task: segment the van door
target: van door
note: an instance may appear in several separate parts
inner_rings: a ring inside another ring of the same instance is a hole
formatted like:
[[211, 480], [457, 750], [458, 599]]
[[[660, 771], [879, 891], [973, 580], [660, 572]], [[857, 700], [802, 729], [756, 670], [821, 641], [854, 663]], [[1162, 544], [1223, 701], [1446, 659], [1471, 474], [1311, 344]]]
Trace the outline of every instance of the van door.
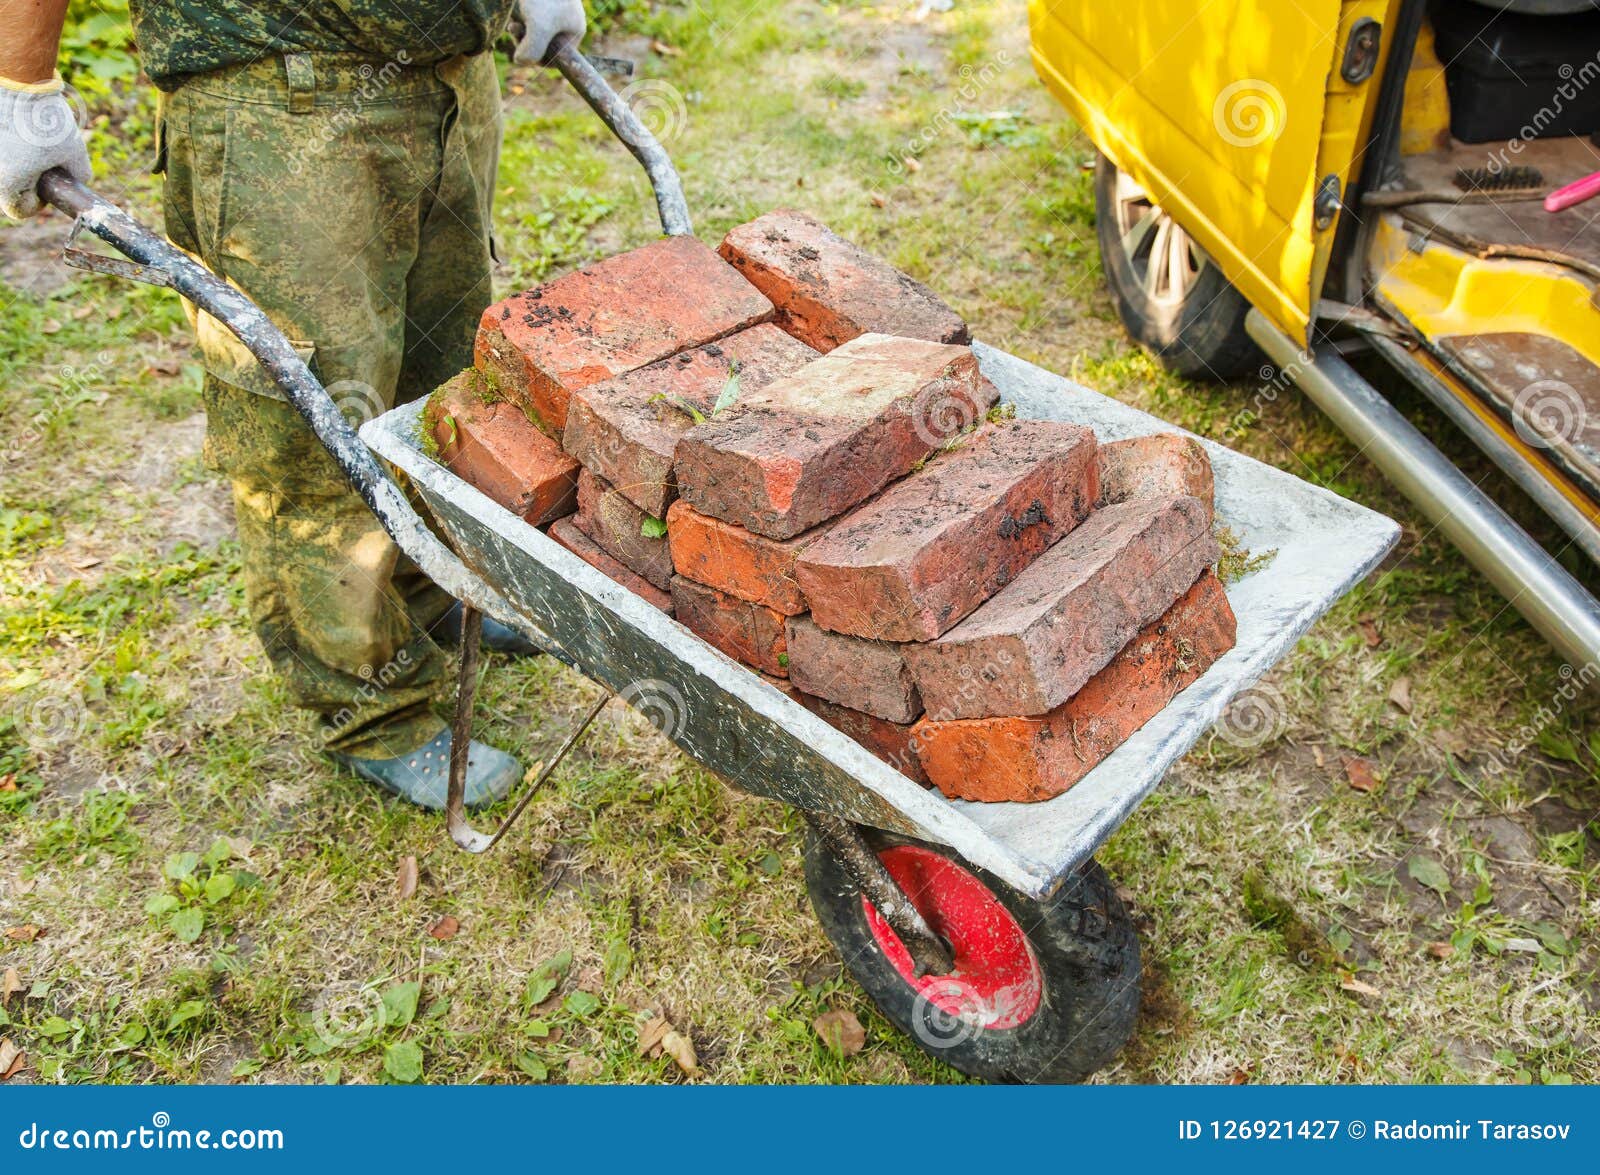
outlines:
[[1339, 205], [1367, 137], [1399, 0], [1113, 0], [1030, 0], [1032, 51], [1037, 72], [1099, 147], [1181, 223], [1247, 299], [1292, 337], [1306, 340], [1331, 250]]

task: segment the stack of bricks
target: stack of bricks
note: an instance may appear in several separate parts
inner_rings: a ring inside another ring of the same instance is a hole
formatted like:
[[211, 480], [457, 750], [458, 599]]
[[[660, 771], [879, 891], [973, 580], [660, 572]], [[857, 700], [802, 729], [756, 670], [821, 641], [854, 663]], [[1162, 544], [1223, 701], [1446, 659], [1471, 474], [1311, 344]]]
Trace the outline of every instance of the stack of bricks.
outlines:
[[490, 307], [479, 329], [475, 366], [435, 393], [425, 417], [442, 459], [467, 481], [914, 779], [957, 799], [1045, 800], [1073, 786], [1234, 644], [1234, 618], [1215, 571], [1210, 464], [1197, 442], [1169, 433], [1101, 445], [1086, 426], [1007, 417], [969, 347], [966, 324], [928, 289], [803, 214], [778, 210], [732, 230], [716, 252], [690, 237], [671, 238], [606, 260]]

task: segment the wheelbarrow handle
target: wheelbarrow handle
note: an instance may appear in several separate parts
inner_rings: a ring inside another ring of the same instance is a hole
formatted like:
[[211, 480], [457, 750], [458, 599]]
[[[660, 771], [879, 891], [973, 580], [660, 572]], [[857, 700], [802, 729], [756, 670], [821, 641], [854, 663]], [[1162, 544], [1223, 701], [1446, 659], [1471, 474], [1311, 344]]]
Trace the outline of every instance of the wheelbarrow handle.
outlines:
[[559, 71], [643, 167], [652, 185], [663, 230], [669, 236], [692, 234], [692, 226], [679, 175], [669, 155], [651, 132], [644, 126], [624, 99], [608, 84], [594, 65], [578, 51], [577, 40], [568, 34], [561, 34], [544, 61]]
[[254, 302], [203, 265], [58, 168], [43, 175], [37, 189], [43, 201], [76, 218], [75, 231], [86, 230], [115, 248], [148, 273], [127, 275], [169, 286], [224, 325], [255, 357], [301, 415], [389, 535], [426, 575], [452, 596], [505, 623], [523, 626], [527, 621], [516, 616], [502, 596], [472, 571], [427, 527], [393, 479], [388, 476], [286, 338]]

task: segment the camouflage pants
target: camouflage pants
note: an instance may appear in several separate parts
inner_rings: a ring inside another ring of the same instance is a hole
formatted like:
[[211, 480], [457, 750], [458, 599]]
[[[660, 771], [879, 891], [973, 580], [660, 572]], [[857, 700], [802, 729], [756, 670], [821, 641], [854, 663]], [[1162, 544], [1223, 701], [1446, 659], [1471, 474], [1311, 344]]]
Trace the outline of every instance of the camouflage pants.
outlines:
[[[470, 363], [475, 324], [490, 299], [490, 209], [500, 133], [498, 83], [489, 54], [420, 67], [318, 54], [294, 54], [196, 76], [162, 99], [166, 228], [172, 240], [242, 288], [292, 340], [353, 425], [421, 396]], [[447, 661], [427, 632], [451, 601], [400, 554], [295, 411], [225, 327], [190, 309], [205, 370], [208, 460], [232, 481], [251, 620], [294, 702], [321, 715], [327, 748], [368, 757], [388, 757], [413, 751], [444, 727], [430, 706]]]

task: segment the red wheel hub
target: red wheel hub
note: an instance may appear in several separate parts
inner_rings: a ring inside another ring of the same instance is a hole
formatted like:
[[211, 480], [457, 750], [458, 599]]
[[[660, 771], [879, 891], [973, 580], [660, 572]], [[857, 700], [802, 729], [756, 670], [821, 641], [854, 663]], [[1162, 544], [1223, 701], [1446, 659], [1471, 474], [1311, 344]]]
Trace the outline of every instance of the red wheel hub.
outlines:
[[948, 975], [915, 977], [913, 961], [899, 937], [864, 896], [862, 900], [866, 921], [880, 949], [910, 987], [940, 1010], [974, 1026], [994, 1030], [1015, 1028], [1029, 1019], [1041, 1002], [1043, 975], [1025, 934], [1011, 913], [976, 876], [952, 860], [921, 846], [901, 845], [885, 849], [879, 854], [887, 869], [935, 932], [943, 936], [953, 949], [956, 967]]

